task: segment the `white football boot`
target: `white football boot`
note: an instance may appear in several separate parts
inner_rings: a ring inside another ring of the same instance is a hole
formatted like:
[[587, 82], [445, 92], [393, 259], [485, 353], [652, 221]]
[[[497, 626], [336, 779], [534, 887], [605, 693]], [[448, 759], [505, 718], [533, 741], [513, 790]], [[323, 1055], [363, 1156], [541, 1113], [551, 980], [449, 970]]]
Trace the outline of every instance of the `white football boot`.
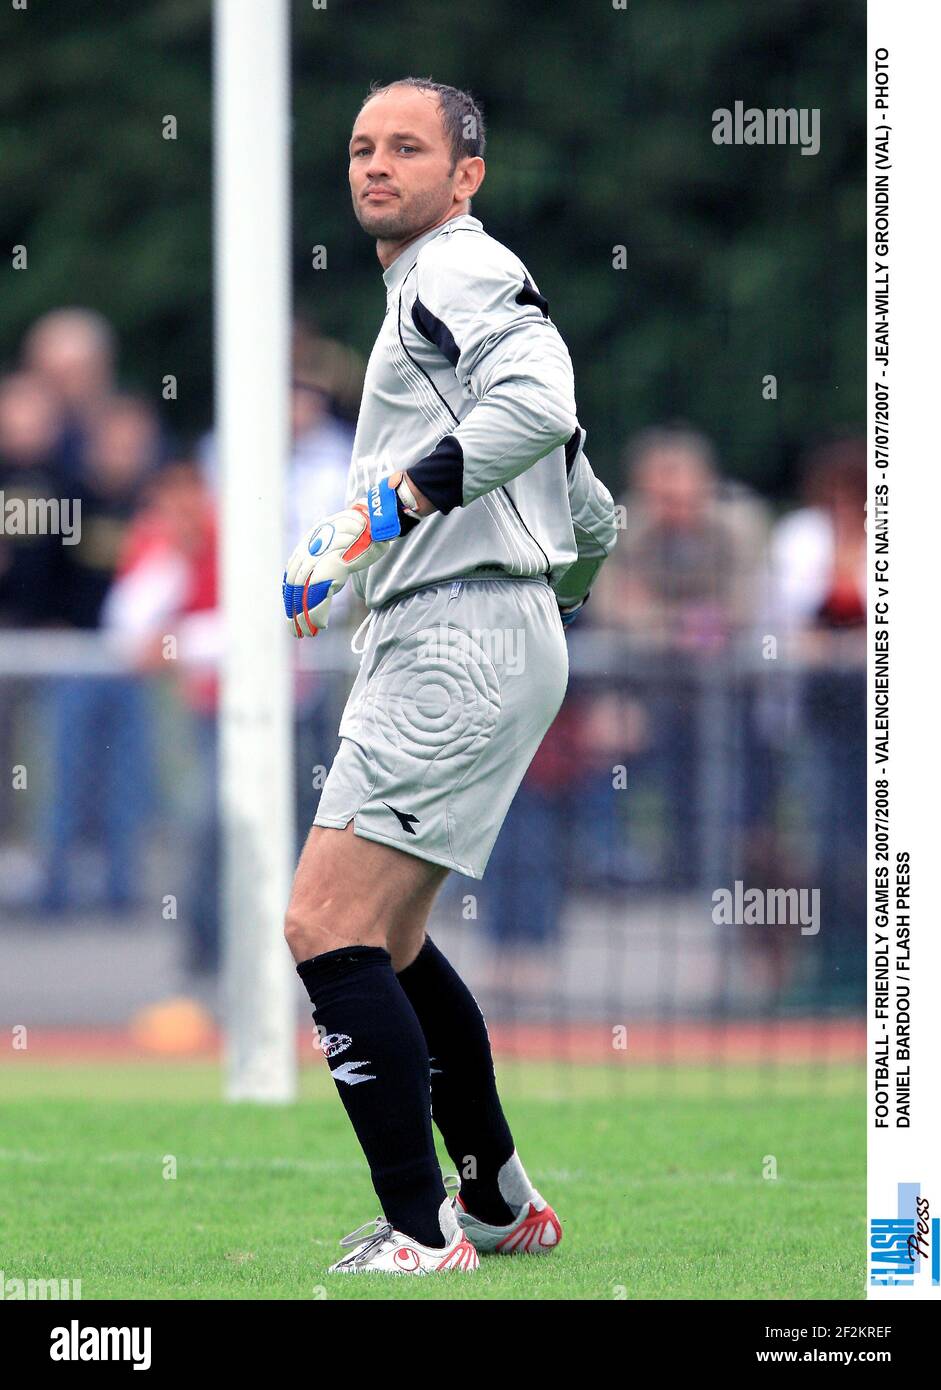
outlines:
[[501, 1194], [515, 1216], [512, 1222], [501, 1226], [485, 1223], [468, 1212], [459, 1193], [455, 1199], [455, 1210], [458, 1223], [478, 1252], [509, 1255], [519, 1253], [542, 1254], [555, 1249], [562, 1240], [562, 1228], [558, 1216], [532, 1185], [515, 1151], [498, 1173], [498, 1186]]
[[422, 1275], [450, 1271], [469, 1272], [479, 1267], [477, 1251], [458, 1224], [451, 1198], [445, 1198], [439, 1210], [439, 1224], [446, 1243], [443, 1248], [428, 1247], [397, 1230], [381, 1215], [340, 1240], [341, 1247], [353, 1247], [350, 1253], [331, 1266], [328, 1272], [359, 1273], [374, 1272], [390, 1274]]

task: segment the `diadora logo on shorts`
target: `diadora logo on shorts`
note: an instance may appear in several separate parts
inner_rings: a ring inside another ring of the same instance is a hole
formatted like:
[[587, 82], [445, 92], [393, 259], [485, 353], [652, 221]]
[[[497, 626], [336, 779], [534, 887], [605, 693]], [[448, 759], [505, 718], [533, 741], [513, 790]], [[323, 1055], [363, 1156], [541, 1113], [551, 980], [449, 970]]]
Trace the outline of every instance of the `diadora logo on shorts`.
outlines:
[[321, 1045], [323, 1053], [328, 1059], [343, 1052], [351, 1046], [352, 1040], [350, 1036], [340, 1033], [334, 1033], [324, 1036]]
[[419, 818], [411, 813], [401, 811], [392, 806], [388, 803], [382, 802], [398, 819], [403, 829], [408, 833], [412, 835], [416, 834], [413, 825], [421, 823]]

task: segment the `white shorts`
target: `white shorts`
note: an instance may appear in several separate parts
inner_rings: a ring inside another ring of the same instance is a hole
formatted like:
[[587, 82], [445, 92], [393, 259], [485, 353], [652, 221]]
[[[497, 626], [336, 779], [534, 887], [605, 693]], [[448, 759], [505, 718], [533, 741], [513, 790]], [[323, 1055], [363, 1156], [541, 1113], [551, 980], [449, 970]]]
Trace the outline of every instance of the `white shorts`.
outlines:
[[568, 654], [555, 596], [546, 581], [508, 578], [456, 580], [418, 590], [371, 614], [361, 665], [339, 726], [341, 744], [323, 788], [314, 825], [344, 829], [352, 819], [356, 834], [392, 846], [474, 878], [481, 878], [503, 821], [528, 765], [562, 703], [568, 679]]

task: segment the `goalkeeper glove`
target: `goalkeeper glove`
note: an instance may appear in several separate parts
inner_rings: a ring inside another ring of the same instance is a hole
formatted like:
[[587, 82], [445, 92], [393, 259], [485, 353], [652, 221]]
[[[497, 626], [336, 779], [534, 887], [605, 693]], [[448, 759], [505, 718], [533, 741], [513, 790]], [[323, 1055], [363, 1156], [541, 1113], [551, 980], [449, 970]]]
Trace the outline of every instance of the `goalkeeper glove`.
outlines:
[[312, 528], [290, 556], [283, 576], [282, 593], [285, 613], [297, 638], [315, 634], [327, 626], [331, 598], [341, 590], [350, 575], [369, 567], [385, 553], [390, 543], [414, 523], [385, 477], [364, 498], [360, 498], [348, 508], [331, 515]]

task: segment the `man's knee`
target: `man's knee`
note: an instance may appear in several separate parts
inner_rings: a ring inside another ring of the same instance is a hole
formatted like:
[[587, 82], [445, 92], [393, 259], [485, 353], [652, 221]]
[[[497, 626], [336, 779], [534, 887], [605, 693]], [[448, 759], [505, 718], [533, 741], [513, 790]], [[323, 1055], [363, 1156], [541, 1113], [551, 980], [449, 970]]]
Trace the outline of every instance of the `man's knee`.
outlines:
[[332, 950], [355, 944], [368, 944], [359, 939], [361, 899], [351, 887], [349, 869], [344, 851], [347, 842], [340, 832], [313, 827], [300, 859], [285, 917], [284, 936], [296, 961], [305, 960]]
[[419, 918], [422, 926], [433, 896], [446, 872], [384, 845], [354, 837], [352, 824], [344, 832], [315, 827], [302, 854], [285, 919], [284, 935], [297, 962], [326, 952], [354, 945], [381, 946], [391, 951], [390, 938], [399, 921]]
[[386, 946], [386, 932], [381, 922], [365, 920], [361, 913], [342, 909], [336, 899], [328, 899], [321, 903], [297, 904], [292, 897], [285, 917], [284, 930], [285, 939], [296, 961], [306, 960], [320, 954], [354, 945]]
[[305, 914], [301, 914], [289, 907], [284, 919], [284, 936], [293, 957], [298, 962], [323, 953], [323, 948], [318, 946], [318, 935], [314, 926]]
[[392, 960], [393, 969], [398, 975], [415, 961], [425, 941], [425, 921], [421, 919], [416, 921], [408, 927], [401, 927], [389, 934], [388, 947]]
[[435, 897], [447, 873], [444, 869], [434, 871], [428, 878], [407, 900], [402, 902], [389, 930], [388, 939], [388, 949], [392, 958], [393, 968], [398, 974], [413, 963], [424, 945], [427, 924]]

